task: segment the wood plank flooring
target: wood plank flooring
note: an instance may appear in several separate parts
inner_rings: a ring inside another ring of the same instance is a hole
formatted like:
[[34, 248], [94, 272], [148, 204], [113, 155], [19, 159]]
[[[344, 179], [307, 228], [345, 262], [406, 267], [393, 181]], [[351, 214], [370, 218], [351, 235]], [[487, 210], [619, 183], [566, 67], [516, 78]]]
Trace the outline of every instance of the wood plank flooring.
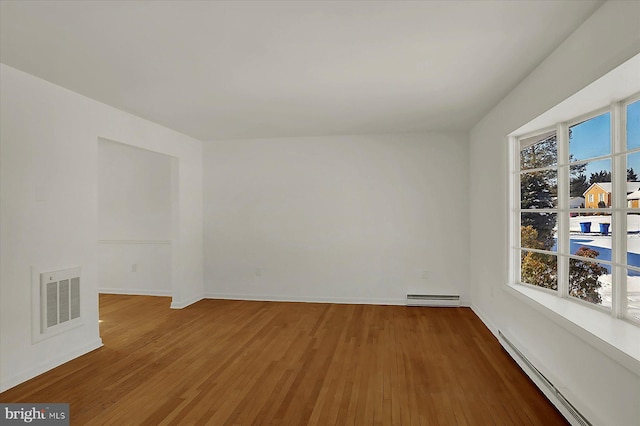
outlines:
[[501, 348], [498, 342], [469, 308], [411, 308], [399, 306], [348, 305], [204, 300], [182, 310], [169, 310], [170, 298], [138, 296], [100, 295], [101, 334], [105, 346], [1, 394], [1, 402], [69, 402], [72, 425], [177, 425], [181, 424], [246, 425], [565, 425], [563, 418]]

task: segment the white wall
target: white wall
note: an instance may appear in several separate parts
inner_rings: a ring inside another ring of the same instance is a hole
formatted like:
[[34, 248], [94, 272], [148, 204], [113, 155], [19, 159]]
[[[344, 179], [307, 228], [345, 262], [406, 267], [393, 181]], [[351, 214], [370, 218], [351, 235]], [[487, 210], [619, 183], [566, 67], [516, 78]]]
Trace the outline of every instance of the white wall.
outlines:
[[[201, 297], [203, 291], [202, 272], [202, 150], [201, 142], [107, 106], [2, 64], [0, 71], [1, 104], [0, 109], [0, 194], [2, 201], [0, 208], [0, 389], [8, 388], [100, 345], [98, 318], [97, 242], [98, 238], [97, 157], [98, 141], [100, 137], [152, 150], [178, 158], [177, 185], [172, 190], [178, 201], [173, 215], [178, 225], [174, 235], [176, 255], [173, 262], [173, 306], [182, 306]], [[82, 268], [82, 326], [38, 343], [32, 343], [32, 279], [31, 272], [55, 270], [78, 265]]]
[[100, 293], [171, 295], [172, 271], [171, 267], [172, 213], [171, 187], [172, 171], [171, 162], [173, 157], [103, 139], [98, 140], [98, 284]]
[[467, 299], [468, 265], [468, 150], [466, 135], [420, 134], [410, 135], [310, 137], [279, 139], [208, 142], [204, 144], [205, 194], [205, 273], [206, 291], [209, 296], [248, 299], [389, 303], [405, 303], [406, 293], [458, 294]]
[[[497, 106], [475, 126], [470, 135], [471, 224], [470, 229], [471, 295], [472, 305], [494, 332], [500, 328], [517, 340], [522, 349], [570, 400], [582, 412], [595, 424], [612, 425], [636, 425], [640, 415], [640, 377], [523, 302], [502, 289], [507, 280], [506, 246], [507, 240], [507, 154], [506, 135], [515, 130], [633, 56], [640, 51], [640, 2], [607, 2]], [[484, 194], [489, 186], [497, 196], [495, 203], [487, 203]]]
[[171, 240], [171, 157], [158, 153], [103, 139], [99, 139], [98, 144], [98, 236], [100, 240]]

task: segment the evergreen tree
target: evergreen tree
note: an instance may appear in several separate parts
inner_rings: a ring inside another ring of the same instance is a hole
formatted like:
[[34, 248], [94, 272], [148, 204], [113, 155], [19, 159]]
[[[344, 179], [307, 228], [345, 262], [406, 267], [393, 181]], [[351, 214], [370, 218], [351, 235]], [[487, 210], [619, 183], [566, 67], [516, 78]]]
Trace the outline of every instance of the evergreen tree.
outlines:
[[557, 137], [554, 135], [544, 140], [540, 141], [528, 146], [520, 151], [520, 162], [521, 170], [540, 168], [557, 164]]
[[571, 178], [570, 185], [570, 197], [582, 197], [585, 191], [589, 188], [590, 184], [588, 183], [587, 178], [585, 174], [580, 174]]
[[[544, 172], [534, 172], [525, 174], [521, 176], [521, 207], [524, 209], [540, 209], [553, 208], [554, 206], [551, 190], [544, 176]], [[549, 249], [554, 245], [553, 230], [556, 224], [555, 215], [544, 213], [522, 213], [521, 222], [521, 226], [530, 226], [536, 230], [538, 239], [543, 245], [543, 249]]]
[[595, 183], [602, 183], [611, 182], [611, 172], [602, 170], [601, 171], [594, 173], [591, 174], [589, 183], [591, 185]]
[[[554, 207], [554, 200], [557, 196], [557, 172], [553, 170], [522, 173], [520, 182], [521, 204], [522, 209], [545, 209]], [[521, 170], [538, 169], [557, 164], [557, 137], [553, 135], [548, 138], [526, 147], [520, 151]], [[522, 213], [521, 226], [530, 226], [537, 231], [537, 237], [545, 249], [549, 249], [554, 245], [553, 230], [556, 224], [554, 215], [542, 213]]]
[[633, 168], [632, 167], [628, 169], [627, 170], [627, 182], [634, 182], [638, 181], [638, 177], [635, 172]]

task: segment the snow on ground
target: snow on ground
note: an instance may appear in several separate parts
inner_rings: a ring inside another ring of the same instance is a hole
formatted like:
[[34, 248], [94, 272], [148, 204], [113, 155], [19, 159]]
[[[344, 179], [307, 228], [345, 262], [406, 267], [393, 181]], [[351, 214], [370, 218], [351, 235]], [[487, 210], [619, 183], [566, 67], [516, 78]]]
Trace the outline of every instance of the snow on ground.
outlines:
[[[610, 223], [611, 225], [609, 229], [611, 231], [615, 224], [612, 223], [612, 217], [603, 215], [599, 216], [596, 215], [592, 216], [580, 216], [570, 217], [570, 232], [580, 233], [581, 231], [580, 222], [591, 222], [591, 233], [599, 233], [599, 223]], [[640, 233], [640, 215], [634, 214], [627, 214], [627, 232], [632, 233]]]
[[[612, 216], [577, 216], [570, 218], [570, 225], [571, 239], [588, 239], [591, 241], [582, 243], [589, 246], [611, 249], [611, 238], [610, 234], [606, 236], [599, 233], [599, 223], [612, 223]], [[628, 234], [627, 241], [627, 251], [631, 253], [640, 254], [640, 215], [630, 214], [627, 217], [627, 230]], [[591, 232], [587, 233], [581, 233], [580, 222], [591, 222]], [[613, 224], [609, 228], [610, 233], [613, 229]]]
[[[638, 320], [640, 320], [640, 276], [627, 276], [627, 283], [628, 314]], [[612, 303], [612, 275], [610, 274], [599, 276], [599, 281], [603, 286], [598, 290], [602, 298], [602, 305], [611, 309]]]
[[[611, 223], [611, 216], [579, 216], [570, 218], [570, 224], [571, 240], [588, 240], [582, 242], [585, 246], [596, 247], [607, 249], [611, 249], [611, 235], [600, 235], [600, 223]], [[640, 276], [627, 276], [628, 314], [638, 320], [640, 320]], [[627, 250], [629, 253], [640, 254], [640, 215], [627, 215]], [[611, 307], [612, 303], [612, 290], [611, 288], [612, 276], [609, 274], [598, 277], [602, 287], [598, 290], [602, 297], [602, 306]], [[581, 233], [580, 222], [591, 222], [591, 232], [587, 233]], [[613, 229], [613, 224], [609, 228], [610, 233]]]
[[[570, 238], [572, 240], [580, 240], [582, 245], [593, 247], [598, 247], [606, 249], [611, 249], [611, 236], [606, 236], [594, 234], [572, 234]], [[627, 235], [627, 250], [629, 253], [640, 254], [640, 234]]]

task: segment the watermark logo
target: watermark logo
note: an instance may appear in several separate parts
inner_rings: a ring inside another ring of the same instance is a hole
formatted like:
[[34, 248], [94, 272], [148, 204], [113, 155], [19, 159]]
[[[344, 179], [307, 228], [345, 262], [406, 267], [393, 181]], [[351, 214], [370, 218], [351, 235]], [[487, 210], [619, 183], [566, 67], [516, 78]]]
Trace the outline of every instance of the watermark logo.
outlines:
[[40, 403], [36, 404], [30, 403], [10, 404], [0, 403], [0, 425], [20, 425], [29, 424], [41, 426], [62, 426], [64, 425], [69, 426], [69, 404], [63, 403]]

